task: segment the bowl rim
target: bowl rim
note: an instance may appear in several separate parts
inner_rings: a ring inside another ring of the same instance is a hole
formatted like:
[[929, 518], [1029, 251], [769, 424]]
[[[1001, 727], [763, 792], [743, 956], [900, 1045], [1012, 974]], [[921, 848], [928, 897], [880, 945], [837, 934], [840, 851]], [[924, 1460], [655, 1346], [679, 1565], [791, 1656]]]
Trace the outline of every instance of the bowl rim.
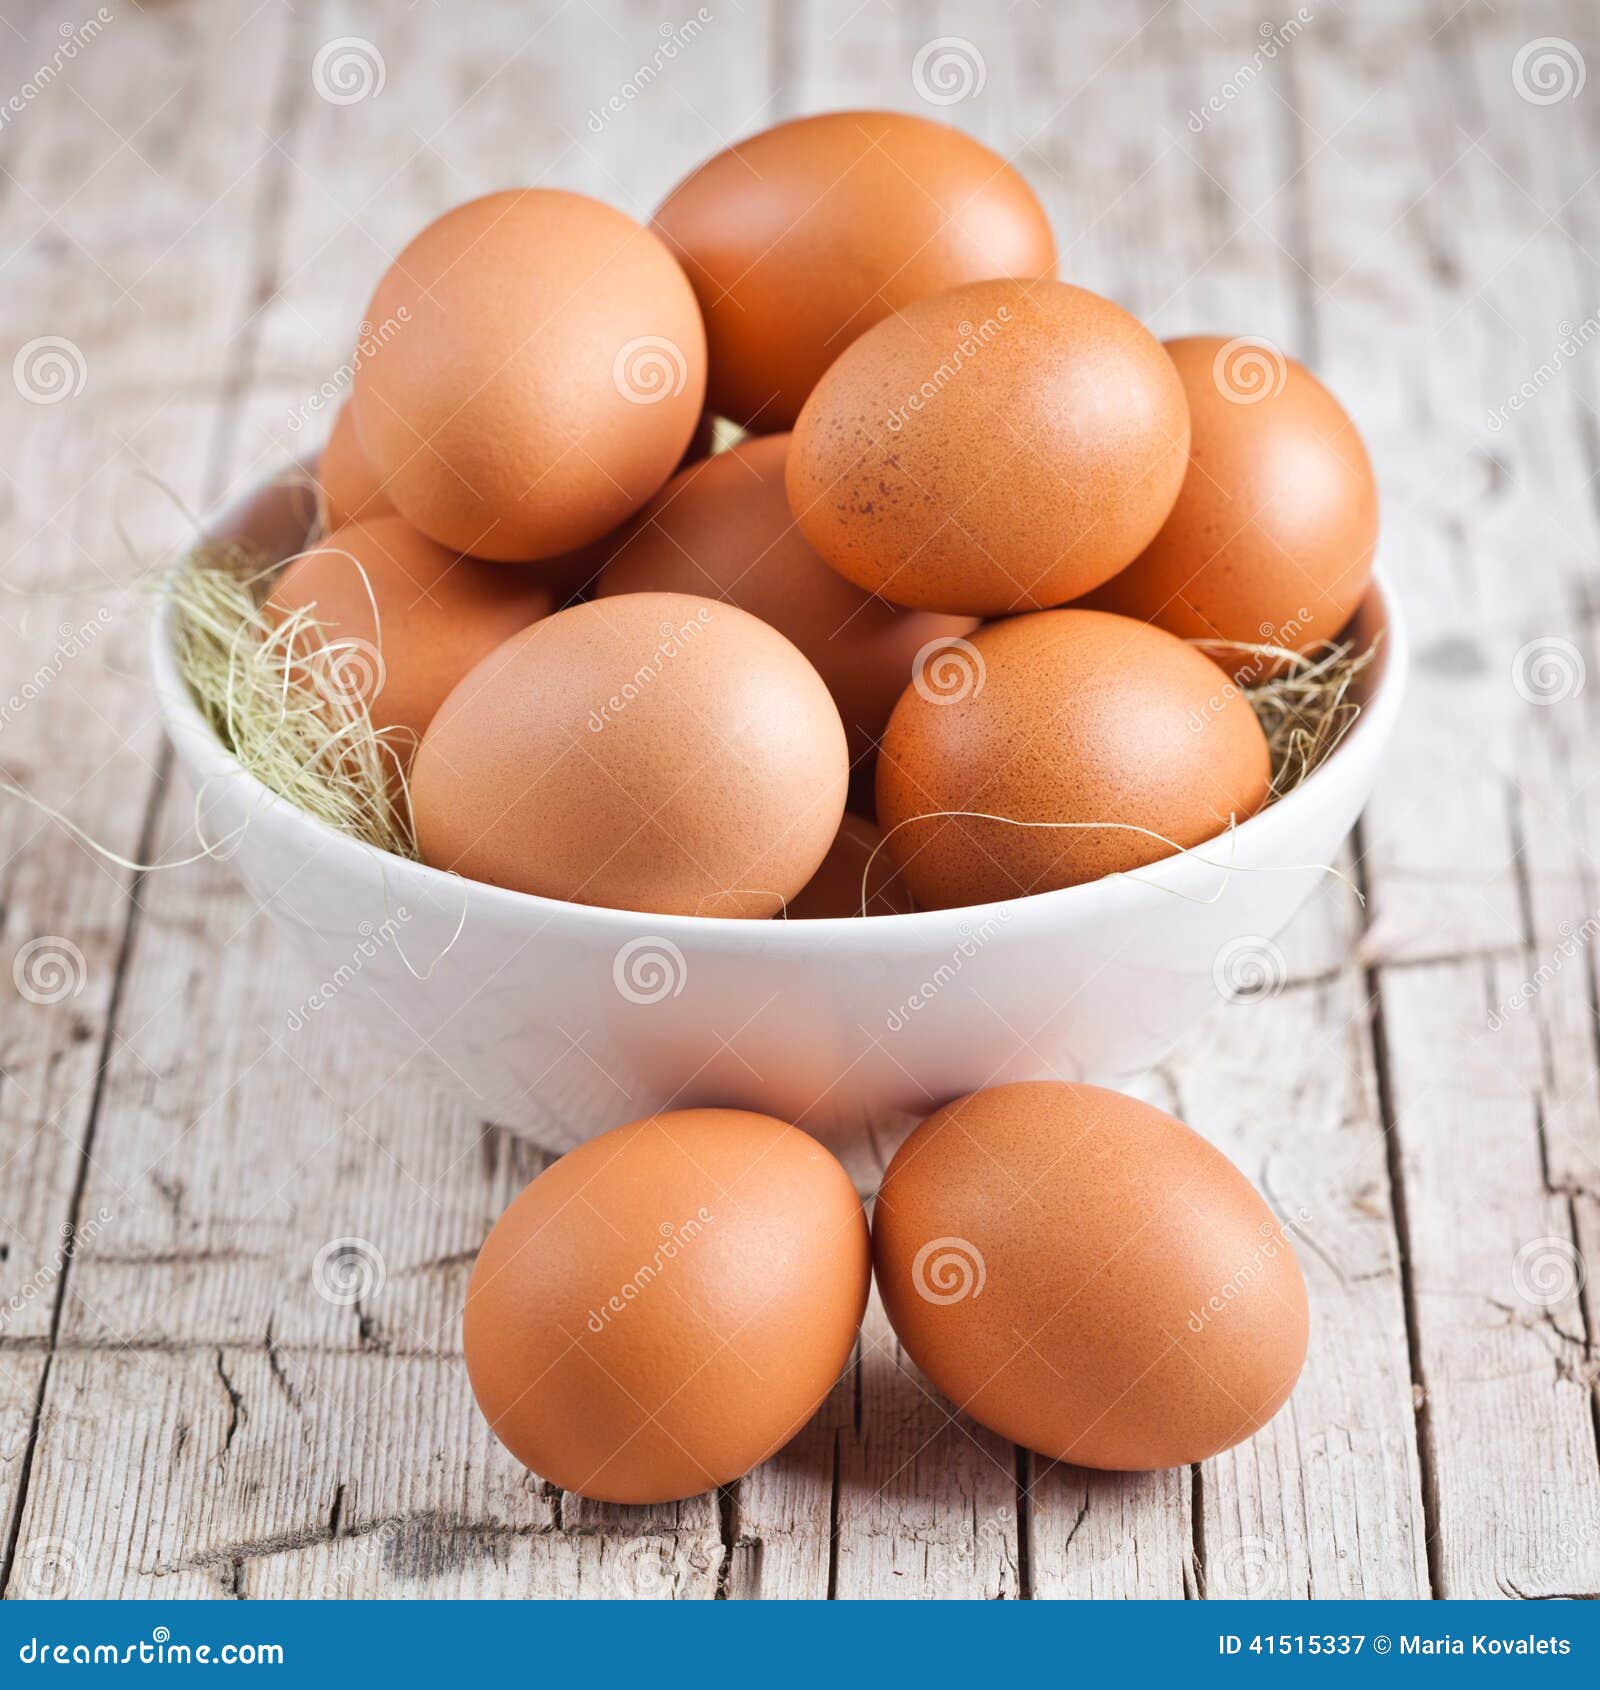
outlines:
[[[163, 727], [178, 753], [201, 758], [207, 785], [222, 776], [241, 784], [255, 806], [315, 841], [319, 855], [330, 847], [348, 860], [352, 851], [380, 861], [385, 874], [397, 875], [396, 895], [405, 880], [441, 896], [450, 885], [469, 888], [466, 896], [489, 908], [637, 933], [643, 925], [660, 938], [747, 941], [761, 948], [789, 945], [805, 950], [805, 938], [835, 944], [850, 936], [966, 935], [974, 925], [1005, 918], [1020, 905], [1042, 918], [1078, 916], [1113, 897], [1116, 889], [1151, 885], [1177, 892], [1168, 882], [1185, 877], [1197, 864], [1214, 873], [1222, 866], [1196, 854], [1225, 840], [1231, 853], [1267, 860], [1274, 834], [1289, 834], [1329, 793], [1359, 749], [1380, 753], [1397, 720], [1409, 672], [1409, 640], [1404, 615], [1381, 567], [1375, 567], [1355, 614], [1373, 605], [1386, 642], [1374, 688], [1357, 720], [1327, 759], [1296, 789], [1226, 833], [1131, 872], [1040, 893], [937, 910], [789, 920], [656, 913], [569, 902], [476, 881], [396, 855], [342, 833], [300, 809], [245, 769], [201, 712], [176, 664], [173, 597], [161, 594], [150, 623], [150, 662]], [[271, 474], [218, 502], [201, 520], [199, 537], [170, 566], [184, 569], [195, 548], [240, 519], [246, 507], [272, 487], [306, 470], [305, 461]], [[804, 938], [779, 938], [798, 931]]]

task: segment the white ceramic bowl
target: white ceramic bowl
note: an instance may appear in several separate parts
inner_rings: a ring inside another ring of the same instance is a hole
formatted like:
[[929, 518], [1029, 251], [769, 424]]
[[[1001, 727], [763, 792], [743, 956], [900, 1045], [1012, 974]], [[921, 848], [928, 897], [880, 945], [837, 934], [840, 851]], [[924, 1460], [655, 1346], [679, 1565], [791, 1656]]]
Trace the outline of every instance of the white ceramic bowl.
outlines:
[[[1223, 990], [1276, 963], [1270, 943], [1319, 882], [1369, 795], [1404, 692], [1408, 642], [1396, 606], [1376, 580], [1356, 618], [1359, 639], [1386, 632], [1381, 657], [1362, 677], [1364, 714], [1331, 758], [1298, 790], [1222, 839], [1128, 876], [982, 907], [870, 918], [784, 922], [646, 915], [558, 902], [463, 880], [368, 848], [307, 817], [243, 771], [196, 709], [173, 661], [169, 615], [157, 616], [152, 661], [164, 719], [212, 841], [242, 830], [229, 859], [248, 891], [293, 934], [311, 964], [305, 998], [284, 1011], [289, 1029], [312, 1016], [337, 1016], [396, 1041], [483, 1115], [560, 1150], [655, 1108], [711, 1103], [759, 1109], [805, 1125], [866, 1178], [913, 1121], [947, 1098], [1000, 1081], [1049, 1076], [1114, 1084], [1155, 1062]], [[211, 539], [253, 541], [284, 557], [299, 547], [309, 515], [305, 491], [275, 481], [229, 504], [206, 525]]]

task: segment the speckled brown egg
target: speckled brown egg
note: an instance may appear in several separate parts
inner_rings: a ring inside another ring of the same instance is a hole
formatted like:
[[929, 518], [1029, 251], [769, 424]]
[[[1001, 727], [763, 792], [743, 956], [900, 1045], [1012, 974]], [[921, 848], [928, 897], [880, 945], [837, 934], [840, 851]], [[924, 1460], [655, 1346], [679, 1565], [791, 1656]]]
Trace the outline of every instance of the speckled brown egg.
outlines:
[[473, 667], [515, 633], [547, 614], [553, 606], [549, 588], [525, 573], [454, 553], [423, 536], [396, 515], [344, 526], [287, 565], [274, 584], [265, 607], [277, 621], [299, 610], [316, 621], [321, 652], [310, 661], [325, 668], [327, 686], [359, 689], [377, 728], [403, 730], [391, 743], [407, 760], [449, 692]]
[[684, 264], [705, 314], [710, 352], [710, 404], [719, 414], [764, 432], [790, 429], [822, 373], [862, 331], [924, 296], [980, 278], [1054, 276], [1055, 246], [1045, 214], [1023, 177], [996, 154], [956, 128], [918, 117], [884, 111], [849, 111], [806, 117], [770, 128], [714, 156], [674, 189], [653, 222]]
[[493, 193], [450, 210], [409, 243], [381, 281], [366, 314], [375, 327], [355, 376], [353, 403], [361, 446], [393, 503], [417, 528], [457, 550], [509, 562], [549, 558], [585, 545], [620, 524], [663, 484], [682, 457], [701, 411], [705, 377], [704, 331], [692, 289], [662, 241], [618, 211], [584, 196], [548, 188]]
[[[1158, 534], [1138, 558], [1090, 597], [1089, 604], [1157, 623], [1183, 637], [1302, 650], [1339, 634], [1360, 602], [1369, 582], [1378, 529], [1377, 487], [1364, 445], [1344, 409], [1304, 367], [1264, 342], [1200, 335], [1166, 343], [1188, 397], [1191, 420], [1190, 466], [1176, 503]], [[1275, 667], [1269, 657], [1217, 647], [1214, 654], [1243, 680], [1258, 679]]]
[[347, 401], [340, 409], [318, 461], [317, 478], [322, 494], [327, 529], [330, 533], [350, 522], [396, 514], [365, 456], [356, 435], [351, 407]]
[[[1069, 609], [1034, 613], [985, 626], [970, 638], [961, 683], [908, 687], [890, 720], [877, 765], [877, 816], [917, 903], [928, 908], [957, 906], [1052, 890], [1133, 869], [1211, 838], [1257, 811], [1268, 795], [1270, 771], [1267, 740], [1249, 704], [1215, 662], [1163, 629], [1106, 613]], [[917, 820], [948, 810], [982, 814]], [[1065, 827], [1022, 827], [1006, 823], [1075, 824]]]
[[874, 1265], [886, 1312], [908, 1354], [955, 1406], [995, 1432], [1052, 1459], [1095, 1468], [1147, 1470], [1199, 1463], [1242, 1440], [1267, 1422], [1288, 1397], [1305, 1359], [1308, 1317], [1304, 1284], [1285, 1228], [1238, 1169], [1191, 1129], [1148, 1104], [1098, 1087], [1036, 1081], [1002, 1086], [960, 1098], [924, 1121], [892, 1159], [877, 1201], [873, 1225]]
[[613, 1503], [669, 1502], [731, 1482], [784, 1446], [810, 1418], [849, 1361], [869, 1290], [869, 1240], [860, 1201], [841, 1163], [800, 1129], [766, 1116], [721, 1108], [664, 1113], [607, 1132], [563, 1156], [522, 1192], [492, 1229], [471, 1275], [464, 1317], [464, 1354], [474, 1394], [493, 1431], [519, 1461], [562, 1489]]
[[869, 758], [910, 675], [915, 655], [932, 641], [969, 632], [975, 620], [902, 609], [860, 589], [828, 567], [810, 547], [791, 515], [785, 493], [784, 471], [789, 435], [747, 439], [675, 476], [621, 538], [596, 587], [598, 597], [642, 590], [674, 591], [726, 599], [775, 626], [807, 656], [829, 687], [850, 735], [852, 760]]
[[786, 472], [789, 503], [807, 539], [832, 567], [864, 589], [906, 606], [986, 616], [1062, 603], [1093, 588], [1127, 565], [1154, 538], [1178, 494], [1187, 460], [1190, 427], [1182, 383], [1161, 344], [1120, 306], [1065, 283], [1003, 280], [974, 284], [916, 302], [861, 336], [821, 378], [796, 424]]
[[410, 791], [422, 860], [492, 884], [586, 904], [659, 913], [757, 918], [774, 915], [814, 874], [834, 839], [844, 807], [848, 770], [844, 729], [824, 683], [800, 652], [770, 625], [728, 603], [669, 593], [639, 593], [572, 606], [514, 636], [463, 680], [442, 706], [417, 755]]
[[883, 834], [871, 821], [847, 811], [842, 819], [836, 839], [810, 882], [786, 907], [788, 919], [835, 918], [907, 913], [915, 908], [893, 857], [883, 845]]

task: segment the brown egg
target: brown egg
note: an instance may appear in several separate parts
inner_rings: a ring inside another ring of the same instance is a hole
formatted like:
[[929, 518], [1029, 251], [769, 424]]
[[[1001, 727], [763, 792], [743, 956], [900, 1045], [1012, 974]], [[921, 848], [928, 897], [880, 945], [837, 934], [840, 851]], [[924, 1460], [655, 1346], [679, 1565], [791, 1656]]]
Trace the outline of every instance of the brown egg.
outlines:
[[767, 1116], [724, 1109], [694, 1109], [652, 1116], [603, 1134], [562, 1157], [523, 1191], [492, 1229], [470, 1279], [464, 1319], [464, 1356], [477, 1401], [495, 1434], [522, 1463], [564, 1490], [615, 1503], [668, 1502], [730, 1483], [784, 1446], [810, 1418], [849, 1361], [865, 1305], [870, 1273], [868, 1231], [860, 1202], [845, 1169], [821, 1145], [795, 1127]]
[[342, 527], [282, 570], [265, 604], [269, 616], [280, 620], [300, 610], [316, 620], [326, 652], [327, 685], [363, 693], [376, 728], [406, 730], [395, 746], [407, 758], [452, 688], [477, 664], [513, 634], [549, 613], [552, 607], [550, 589], [527, 574], [448, 551], [393, 515]]
[[682, 457], [701, 412], [705, 375], [704, 330], [689, 282], [660, 240], [611, 207], [573, 193], [530, 188], [491, 194], [447, 212], [408, 244], [382, 280], [366, 313], [376, 330], [356, 372], [353, 403], [362, 448], [397, 509], [425, 533], [458, 550], [509, 562], [549, 558], [584, 545], [616, 527], [660, 487]]
[[909, 913], [914, 906], [890, 852], [879, 849], [883, 835], [873, 823], [846, 811], [834, 842], [816, 873], [804, 889], [788, 903], [786, 913], [789, 919], [856, 917], [863, 915], [863, 874], [866, 878], [866, 915]]
[[843, 727], [820, 677], [793, 645], [765, 623], [732, 605], [677, 594], [641, 593], [573, 606], [514, 636], [463, 680], [442, 706], [418, 754], [410, 788], [422, 860], [485, 882], [580, 903], [659, 913], [757, 918], [772, 916], [810, 880], [837, 834], [849, 771]]
[[381, 489], [356, 436], [351, 407], [347, 401], [339, 410], [318, 462], [317, 477], [322, 492], [328, 532], [332, 532], [350, 522], [395, 514], [393, 505]]
[[[1188, 397], [1191, 420], [1190, 466], [1177, 501], [1160, 532], [1136, 560], [1089, 597], [1090, 605], [1154, 622], [1183, 637], [1302, 650], [1338, 635], [1358, 606], [1370, 578], [1378, 526], [1377, 489], [1363, 443], [1343, 408], [1303, 366], [1264, 343], [1202, 335], [1166, 343]], [[1263, 678], [1277, 667], [1263, 655], [1217, 648], [1213, 654], [1243, 681]]]
[[711, 455], [715, 449], [716, 441], [717, 419], [707, 410], [699, 417], [694, 431], [677, 468], [681, 471], [696, 462]]
[[654, 225], [681, 258], [704, 311], [710, 350], [710, 404], [720, 414], [762, 431], [789, 429], [822, 373], [861, 332], [917, 299], [970, 281], [997, 276], [1054, 276], [1056, 249], [1044, 211], [1022, 177], [996, 154], [960, 131], [916, 116], [857, 110], [802, 118], [770, 128], [714, 156], [674, 189], [657, 213]]
[[617, 544], [624, 528], [576, 550], [531, 566], [542, 580], [549, 582], [558, 609], [591, 597], [606, 563]]
[[[952, 907], [1056, 889], [1139, 867], [1171, 854], [1167, 839], [1186, 849], [1253, 815], [1267, 798], [1270, 770], [1266, 738], [1248, 702], [1209, 658], [1164, 630], [1104, 613], [1070, 609], [1039, 612], [986, 626], [971, 636], [959, 685], [913, 684], [898, 703], [885, 735], [877, 769], [877, 818], [915, 898], [925, 908]], [[1017, 822], [1087, 824], [1063, 828], [1020, 827], [980, 818], [913, 820], [940, 811], [967, 811]]]
[[1190, 428], [1182, 384], [1160, 343], [1119, 306], [1067, 283], [1002, 280], [975, 284], [914, 303], [856, 340], [819, 382], [796, 425], [786, 473], [789, 502], [807, 538], [830, 565], [865, 589], [907, 606], [987, 616], [1063, 603], [1108, 579], [1150, 543], [1173, 506], [1186, 466]]
[[1285, 1230], [1239, 1170], [1192, 1130], [1148, 1104], [1098, 1087], [1034, 1081], [1001, 1086], [959, 1099], [924, 1121], [892, 1159], [877, 1201], [873, 1225], [874, 1264], [886, 1312], [906, 1351], [939, 1390], [980, 1423], [1041, 1455], [1087, 1467], [1144, 1470], [1198, 1463], [1251, 1435], [1282, 1406], [1301, 1370], [1307, 1343], [1306, 1291]]
[[667, 485], [620, 541], [596, 588], [598, 597], [643, 590], [673, 591], [726, 599], [775, 626], [807, 656], [829, 687], [850, 735], [852, 760], [870, 756], [910, 675], [915, 655], [931, 642], [971, 631], [975, 620], [901, 609], [861, 590], [826, 566], [805, 540], [789, 511], [783, 480], [789, 435], [749, 439], [687, 469]]

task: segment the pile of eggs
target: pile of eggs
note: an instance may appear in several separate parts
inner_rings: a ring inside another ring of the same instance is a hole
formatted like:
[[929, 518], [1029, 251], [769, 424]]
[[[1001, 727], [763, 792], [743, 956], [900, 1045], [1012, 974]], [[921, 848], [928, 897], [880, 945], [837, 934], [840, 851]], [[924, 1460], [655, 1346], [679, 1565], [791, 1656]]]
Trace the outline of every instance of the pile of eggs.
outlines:
[[[1203, 843], [1271, 797], [1270, 750], [1241, 682], [1340, 633], [1366, 590], [1378, 526], [1373, 472], [1348, 416], [1308, 371], [1263, 342], [1213, 335], [1162, 343], [1117, 304], [1062, 280], [1044, 211], [1018, 172], [969, 137], [918, 117], [853, 111], [786, 122], [714, 157], [672, 190], [648, 228], [585, 196], [541, 188], [494, 193], [447, 212], [401, 251], [369, 304], [353, 387], [318, 467], [330, 532], [281, 572], [268, 607], [379, 648], [373, 725], [401, 736], [416, 846], [426, 864], [526, 894], [642, 912], [764, 920], [946, 908], [1070, 887]], [[511, 1452], [554, 1483], [606, 1500], [667, 1501], [734, 1479], [796, 1434], [850, 1360], [874, 1271], [894, 1332], [931, 1381], [978, 1421], [1044, 1455], [1095, 1467], [1148, 1468], [1202, 1460], [1259, 1428], [1286, 1398], [1306, 1352], [1306, 1298], [1292, 1249], [1259, 1194], [1205, 1141], [1145, 1104], [1091, 1087], [1039, 1082], [960, 1098], [924, 1121], [890, 1164], [870, 1228], [850, 1179], [824, 1148], [784, 1121], [714, 1108], [658, 1115], [595, 1137], [534, 1180], [492, 1230], [471, 1280], [464, 1347], [479, 1405]]]
[[[591, 198], [546, 188], [497, 192], [448, 211], [401, 251], [368, 305], [352, 390], [319, 465], [330, 533], [282, 572], [272, 606], [380, 648], [374, 726], [401, 731], [417, 848], [425, 863], [515, 891], [642, 912], [747, 918], [861, 913], [860, 843], [888, 854], [868, 909], [945, 908], [1057, 889], [1135, 867], [1216, 836], [1269, 800], [1270, 753], [1248, 698], [1209, 653], [1318, 645], [1345, 626], [1368, 581], [1378, 516], [1371, 467], [1348, 417], [1308, 372], [1263, 343], [1199, 336], [1162, 344], [1117, 304], [1056, 278], [1056, 248], [1042, 208], [1014, 168], [945, 125], [891, 113], [837, 113], [782, 124], [712, 158], [671, 192], [648, 229]], [[745, 432], [729, 450], [710, 452], [716, 421]]]

